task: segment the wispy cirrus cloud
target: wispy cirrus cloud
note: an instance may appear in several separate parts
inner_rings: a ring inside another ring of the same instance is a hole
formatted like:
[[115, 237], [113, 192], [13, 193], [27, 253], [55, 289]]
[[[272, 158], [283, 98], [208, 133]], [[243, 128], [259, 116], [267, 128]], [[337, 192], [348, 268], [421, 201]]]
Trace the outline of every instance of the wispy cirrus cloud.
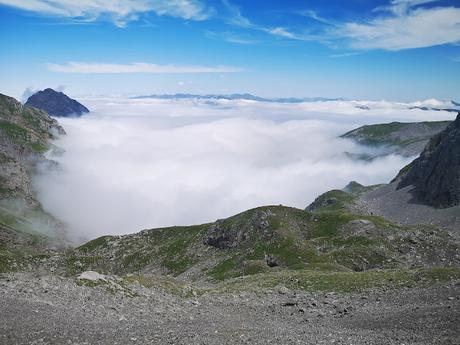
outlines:
[[80, 0], [76, 1], [72, 0], [0, 0], [0, 4], [14, 7], [43, 15], [67, 18], [84, 22], [93, 22], [103, 17], [108, 19], [118, 26], [123, 28], [129, 22], [138, 20], [140, 15], [148, 13], [154, 13], [159, 16], [168, 16], [198, 21], [207, 19], [212, 16], [215, 12], [213, 8], [208, 6], [200, 0], [132, 0], [128, 1], [120, 0]]
[[460, 41], [460, 8], [452, 7], [418, 8], [411, 8], [415, 5], [420, 5], [431, 1], [424, 0], [416, 1], [393, 1], [393, 6], [385, 8], [385, 12], [390, 12], [390, 15], [379, 16], [366, 23], [353, 22], [343, 23], [327, 33], [334, 38], [346, 39], [350, 47], [356, 49], [381, 49], [394, 51], [417, 48], [422, 48], [440, 45], [452, 44]]
[[291, 32], [287, 29], [283, 27], [276, 27], [272, 28], [266, 28], [262, 30], [272, 35], [292, 39], [297, 39], [295, 34]]
[[[298, 10], [294, 13], [308, 18], [308, 24], [300, 25], [285, 21], [274, 24], [256, 23], [242, 13], [244, 9], [228, 0], [223, 0], [215, 5], [218, 11], [203, 0], [78, 0], [0, 0], [0, 5], [10, 6], [42, 15], [63, 18], [72, 23], [93, 23], [99, 20], [109, 20], [119, 27], [124, 27], [130, 22], [149, 19], [145, 16], [151, 13], [161, 16], [167, 16], [196, 21], [200, 21], [215, 18], [241, 30], [260, 32], [283, 39], [303, 41], [316, 41], [331, 46], [361, 50], [380, 49], [394, 51], [417, 48], [422, 48], [440, 45], [460, 43], [460, 7], [453, 5], [438, 5], [441, 0], [390, 0], [386, 5], [378, 6], [370, 14], [372, 19], [351, 21], [332, 20], [311, 9]], [[228, 43], [251, 44], [255, 41], [244, 33], [236, 33], [225, 31], [217, 34]]]
[[256, 44], [260, 42], [259, 41], [246, 34], [242, 35], [231, 31], [219, 32], [210, 31], [206, 31], [206, 36], [214, 39], [221, 40], [232, 43], [246, 45]]
[[359, 52], [347, 52], [349, 53], [344, 53], [332, 54], [328, 57], [333, 58], [343, 58], [350, 57], [354, 56], [359, 55]]
[[95, 74], [115, 74], [138, 73], [177, 74], [182, 73], [186, 74], [203, 73], [231, 73], [244, 71], [243, 69], [238, 67], [224, 66], [204, 66], [182, 65], [163, 65], [139, 62], [139, 63], [124, 64], [104, 63], [72, 62], [64, 64], [58, 64], [50, 63], [46, 65], [49, 71], [61, 73], [72, 73]]
[[228, 14], [223, 16], [224, 21], [229, 24], [243, 28], [255, 28], [258, 26], [246, 17], [244, 16], [243, 16], [239, 7], [231, 3], [230, 1], [226, 0], [222, 0], [222, 4], [223, 4], [225, 9]]
[[322, 17], [310, 8], [294, 12], [313, 21], [317, 24], [292, 27], [284, 25], [275, 26], [259, 25], [242, 15], [240, 8], [224, 0], [228, 12], [227, 23], [243, 28], [261, 31], [271, 35], [286, 39], [304, 41], [316, 41], [330, 46], [351, 48], [357, 50], [368, 50], [379, 49], [393, 51], [408, 49], [421, 48], [449, 44], [454, 44], [460, 42], [460, 8], [453, 6], [444, 6], [432, 7], [440, 0], [391, 0], [387, 5], [376, 7], [372, 12], [372, 19], [365, 21], [351, 21], [343, 22]]
[[319, 16], [315, 11], [306, 9], [308, 10], [306, 10], [296, 11], [296, 13], [300, 15], [314, 20], [320, 23], [331, 25], [333, 25], [333, 22], [325, 18]]
[[377, 7], [374, 10], [374, 12], [382, 11], [386, 11], [394, 13], [396, 15], [403, 15], [407, 13], [409, 9], [422, 5], [439, 1], [440, 0], [391, 0], [389, 4]]
[[222, 0], [223, 5], [226, 9], [227, 13], [223, 18], [226, 23], [240, 28], [247, 29], [251, 29], [256, 31], [260, 31], [278, 37], [296, 40], [311, 40], [312, 38], [307, 35], [295, 33], [288, 28], [283, 26], [269, 26], [259, 25], [253, 22], [242, 14], [240, 8], [227, 0]]

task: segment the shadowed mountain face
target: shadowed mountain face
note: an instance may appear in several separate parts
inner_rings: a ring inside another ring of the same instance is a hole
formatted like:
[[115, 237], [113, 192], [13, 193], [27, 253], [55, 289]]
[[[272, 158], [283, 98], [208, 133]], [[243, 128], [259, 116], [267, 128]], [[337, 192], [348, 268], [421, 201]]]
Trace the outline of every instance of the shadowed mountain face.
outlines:
[[40, 109], [44, 111], [53, 116], [62, 117], [76, 116], [80, 116], [85, 113], [88, 113], [89, 111], [86, 107], [77, 101], [68, 97], [68, 96], [61, 92], [58, 92], [48, 87], [47, 89], [40, 91], [29, 97], [25, 105]]
[[432, 138], [420, 156], [407, 167], [398, 175], [401, 179], [398, 185], [398, 189], [411, 185], [415, 186], [415, 192], [417, 199], [434, 207], [443, 208], [450, 207], [460, 204], [460, 112], [455, 121], [439, 134]]

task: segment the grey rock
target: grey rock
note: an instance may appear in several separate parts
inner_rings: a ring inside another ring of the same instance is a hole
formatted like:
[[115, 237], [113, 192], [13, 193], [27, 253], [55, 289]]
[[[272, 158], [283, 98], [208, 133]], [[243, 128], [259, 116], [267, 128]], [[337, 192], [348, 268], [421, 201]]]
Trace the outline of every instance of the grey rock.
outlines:
[[107, 281], [107, 280], [106, 276], [94, 271], [84, 271], [76, 278], [79, 280], [87, 280], [95, 282], [98, 281]]

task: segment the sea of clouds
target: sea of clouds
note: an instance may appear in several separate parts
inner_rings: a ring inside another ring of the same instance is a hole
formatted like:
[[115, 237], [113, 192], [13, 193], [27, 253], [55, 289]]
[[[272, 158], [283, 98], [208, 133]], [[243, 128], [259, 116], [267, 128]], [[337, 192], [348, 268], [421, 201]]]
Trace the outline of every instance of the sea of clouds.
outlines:
[[320, 194], [333, 188], [342, 188], [353, 179], [365, 185], [388, 182], [411, 158], [391, 155], [368, 162], [350, 159], [344, 152], [369, 153], [370, 149], [337, 137], [360, 125], [396, 121], [444, 120], [455, 117], [452, 113], [414, 109], [403, 103], [337, 101], [288, 104], [234, 100], [179, 100], [104, 98], [90, 98], [81, 100], [92, 112], [80, 118], [59, 118], [67, 134], [54, 142], [65, 153], [49, 157], [59, 162], [59, 168], [39, 175], [35, 182], [40, 199], [45, 209], [67, 223], [74, 239], [81, 240], [105, 234], [122, 234], [136, 232], [142, 229], [176, 225], [188, 225], [214, 221], [257, 206], [275, 204], [304, 208]]

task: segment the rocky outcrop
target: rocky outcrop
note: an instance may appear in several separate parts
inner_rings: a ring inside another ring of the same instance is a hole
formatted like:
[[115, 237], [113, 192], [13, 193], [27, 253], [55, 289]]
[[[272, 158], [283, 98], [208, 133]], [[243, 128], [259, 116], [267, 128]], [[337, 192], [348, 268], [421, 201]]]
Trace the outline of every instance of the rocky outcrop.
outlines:
[[54, 148], [49, 142], [60, 134], [65, 134], [63, 128], [45, 112], [40, 110], [23, 105], [13, 98], [0, 94], [0, 247], [12, 249], [17, 243], [28, 246], [39, 238], [44, 240], [43, 235], [48, 236], [46, 240], [49, 244], [61, 241], [65, 235], [63, 231], [63, 224], [43, 210], [31, 182], [32, 176], [37, 170], [38, 166], [56, 164], [47, 159], [44, 154], [48, 149]]
[[29, 98], [25, 104], [27, 106], [33, 107], [44, 111], [53, 116], [62, 117], [80, 116], [85, 113], [88, 113], [89, 111], [86, 107], [77, 101], [68, 97], [68, 96], [61, 92], [58, 92], [48, 87], [47, 89], [40, 91], [29, 97]]
[[446, 208], [460, 204], [460, 112], [456, 120], [452, 123], [443, 131], [431, 139], [419, 158], [414, 161], [399, 174], [400, 182], [399, 180], [398, 189], [413, 185], [415, 188], [413, 192], [417, 200], [438, 208]]
[[20, 197], [29, 201], [33, 204], [38, 204], [34, 199], [30, 186], [30, 174], [39, 162], [47, 162], [43, 154], [49, 147], [49, 140], [56, 138], [57, 135], [65, 133], [62, 127], [46, 113], [40, 110], [26, 106], [21, 105], [18, 101], [11, 97], [0, 94], [0, 199]]
[[264, 211], [260, 210], [253, 213], [249, 219], [239, 219], [234, 222], [229, 222], [225, 220], [219, 220], [212, 224], [208, 230], [203, 243], [210, 246], [221, 249], [228, 249], [243, 246], [250, 240], [250, 237], [256, 234], [267, 241], [270, 242], [274, 234], [270, 229], [270, 216], [272, 215], [270, 211]]

